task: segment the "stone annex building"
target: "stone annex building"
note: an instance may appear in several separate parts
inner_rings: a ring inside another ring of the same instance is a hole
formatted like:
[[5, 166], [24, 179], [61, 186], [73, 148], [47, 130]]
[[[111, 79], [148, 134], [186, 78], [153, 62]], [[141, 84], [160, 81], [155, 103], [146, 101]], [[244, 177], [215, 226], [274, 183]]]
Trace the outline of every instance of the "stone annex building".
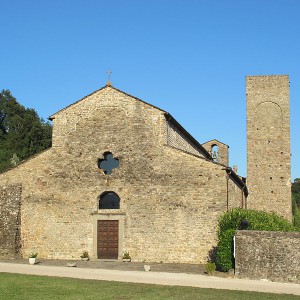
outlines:
[[228, 165], [228, 145], [214, 139], [203, 144], [199, 143], [167, 112], [113, 87], [110, 83], [49, 117], [53, 124], [53, 140], [51, 148], [0, 175], [0, 258], [26, 257], [30, 251], [37, 251], [40, 258], [57, 259], [77, 259], [86, 249], [93, 259], [121, 259], [124, 251], [129, 251], [133, 261], [202, 263], [206, 261], [209, 252], [216, 244], [217, 221], [221, 214], [234, 207], [261, 209], [274, 211], [291, 220], [289, 118], [289, 76], [256, 76], [246, 78], [247, 91], [248, 131], [248, 189], [245, 178], [240, 177]]

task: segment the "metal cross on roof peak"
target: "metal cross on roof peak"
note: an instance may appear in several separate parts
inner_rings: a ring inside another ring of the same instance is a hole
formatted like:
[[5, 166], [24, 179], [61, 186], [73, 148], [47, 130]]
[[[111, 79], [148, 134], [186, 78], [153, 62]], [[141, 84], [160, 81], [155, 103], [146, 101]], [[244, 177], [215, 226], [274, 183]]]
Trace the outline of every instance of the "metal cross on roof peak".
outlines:
[[109, 68], [106, 72], [108, 74], [107, 85], [109, 86], [113, 85], [112, 84], [110, 80], [110, 74], [112, 74], [112, 72]]

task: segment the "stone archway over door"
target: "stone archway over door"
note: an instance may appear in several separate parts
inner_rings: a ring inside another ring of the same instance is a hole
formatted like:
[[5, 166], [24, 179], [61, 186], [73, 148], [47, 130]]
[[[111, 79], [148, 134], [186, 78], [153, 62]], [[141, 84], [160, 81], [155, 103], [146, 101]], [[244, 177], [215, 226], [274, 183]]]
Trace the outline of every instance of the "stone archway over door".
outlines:
[[98, 220], [97, 223], [97, 255], [99, 259], [118, 259], [119, 239], [119, 221], [117, 220]]

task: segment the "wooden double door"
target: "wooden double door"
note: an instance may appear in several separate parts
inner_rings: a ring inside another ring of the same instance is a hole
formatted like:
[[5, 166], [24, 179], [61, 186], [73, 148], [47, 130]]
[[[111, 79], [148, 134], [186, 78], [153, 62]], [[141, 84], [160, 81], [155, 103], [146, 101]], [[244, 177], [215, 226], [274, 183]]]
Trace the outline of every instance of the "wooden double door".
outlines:
[[118, 254], [119, 226], [119, 221], [117, 220], [98, 220], [97, 225], [97, 254], [99, 259], [118, 259]]

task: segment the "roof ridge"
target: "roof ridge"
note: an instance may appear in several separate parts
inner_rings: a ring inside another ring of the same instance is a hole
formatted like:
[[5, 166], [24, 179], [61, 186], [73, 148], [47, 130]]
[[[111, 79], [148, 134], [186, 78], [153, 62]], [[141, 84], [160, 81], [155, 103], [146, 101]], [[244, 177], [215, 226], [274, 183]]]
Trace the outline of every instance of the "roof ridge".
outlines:
[[140, 99], [140, 98], [134, 96], [123, 91], [112, 86], [113, 85], [106, 84], [106, 85], [99, 89], [91, 93], [76, 101], [65, 107], [61, 109], [55, 113], [48, 117], [48, 119], [52, 121], [55, 117], [54, 116], [59, 113], [78, 103], [82, 101], [88, 97], [106, 88], [110, 88], [115, 90], [125, 95], [135, 99], [143, 103], [161, 111], [165, 113], [166, 113], [166, 111], [145, 101]]
[[213, 142], [211, 141], [216, 141], [224, 145], [229, 147], [229, 145], [224, 143], [224, 142], [219, 141], [221, 140], [216, 139], [212, 139], [203, 143], [202, 144], [202, 145], [208, 143]]
[[52, 146], [49, 147], [38, 152], [22, 160], [15, 166], [10, 167], [7, 169], [1, 172], [0, 171], [0, 175], [15, 169], [21, 166], [34, 159], [52, 149]]
[[82, 101], [86, 98], [90, 96], [95, 93], [100, 91], [106, 87], [108, 86], [106, 85], [101, 88], [91, 93], [76, 101], [61, 109], [56, 112], [55, 113], [48, 117], [48, 119], [52, 121], [54, 119], [54, 115], [55, 115], [61, 112], [78, 103]]

